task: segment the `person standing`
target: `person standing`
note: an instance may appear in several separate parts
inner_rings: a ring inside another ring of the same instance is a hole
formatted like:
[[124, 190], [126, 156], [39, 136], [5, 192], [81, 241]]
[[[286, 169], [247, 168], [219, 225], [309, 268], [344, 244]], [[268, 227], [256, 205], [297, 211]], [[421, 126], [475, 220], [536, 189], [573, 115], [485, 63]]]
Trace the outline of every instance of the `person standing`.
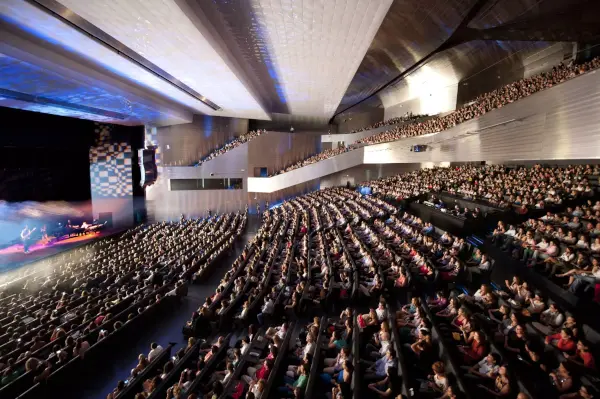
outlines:
[[30, 229], [29, 230], [28, 225], [25, 225], [24, 229], [21, 231], [20, 236], [23, 243], [24, 252], [25, 254], [29, 253], [29, 249], [31, 241], [31, 235], [35, 229]]

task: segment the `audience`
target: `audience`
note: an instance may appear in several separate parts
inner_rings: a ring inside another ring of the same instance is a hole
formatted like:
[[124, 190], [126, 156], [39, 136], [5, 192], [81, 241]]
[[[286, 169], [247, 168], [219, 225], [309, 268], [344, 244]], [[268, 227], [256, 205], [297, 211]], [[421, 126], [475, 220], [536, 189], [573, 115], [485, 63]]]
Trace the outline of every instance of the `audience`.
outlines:
[[204, 163], [216, 158], [216, 157], [234, 149], [241, 145], [254, 139], [267, 132], [264, 130], [260, 130], [253, 131], [243, 134], [224, 144], [218, 148], [214, 150], [207, 155], [202, 158], [195, 166], [200, 166]]
[[[567, 64], [562, 63], [548, 71], [506, 85], [490, 92], [483, 94], [457, 110], [443, 116], [432, 117], [422, 122], [410, 123], [395, 127], [380, 133], [360, 139], [348, 146], [322, 152], [288, 166], [274, 175], [280, 174], [330, 158], [340, 154], [357, 148], [363, 145], [369, 145], [393, 141], [409, 137], [415, 137], [444, 131], [464, 122], [481, 116], [489, 112], [571, 79], [600, 67], [600, 57], [596, 57], [590, 61], [580, 64], [571, 63]], [[385, 121], [380, 125], [389, 125]]]

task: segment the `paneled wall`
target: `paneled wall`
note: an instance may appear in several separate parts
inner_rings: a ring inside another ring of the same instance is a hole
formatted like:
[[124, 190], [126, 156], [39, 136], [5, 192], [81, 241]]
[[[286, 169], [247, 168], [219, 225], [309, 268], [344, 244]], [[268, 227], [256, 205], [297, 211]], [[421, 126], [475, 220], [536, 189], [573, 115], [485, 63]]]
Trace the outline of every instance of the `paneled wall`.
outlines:
[[214, 117], [202, 115], [195, 115], [192, 123], [156, 128], [156, 140], [160, 148], [162, 163], [165, 165], [192, 165], [211, 151], [237, 136], [248, 132], [248, 120], [236, 118]]
[[373, 124], [384, 120], [384, 110], [382, 106], [381, 108], [374, 108], [366, 112], [357, 113], [353, 113], [336, 117], [336, 121], [338, 122], [338, 133], [348, 133], [353, 130], [363, 128]]
[[248, 164], [249, 176], [254, 176], [254, 172], [255, 168], [268, 168], [269, 174], [282, 169], [288, 165], [312, 155], [320, 152], [321, 133], [292, 133], [268, 132], [267, 134], [262, 135], [248, 143]]
[[320, 181], [320, 188], [339, 186], [345, 185], [349, 180], [351, 184], [359, 184], [362, 182], [414, 171], [419, 169], [423, 166], [418, 163], [405, 163], [401, 164], [366, 164], [347, 169], [321, 178]]
[[270, 205], [276, 204], [299, 195], [305, 194], [319, 189], [320, 179], [315, 179], [271, 193], [248, 193], [248, 202], [253, 209], [257, 208], [255, 203], [260, 202], [262, 209], [265, 205], [265, 201], [268, 201]]
[[[151, 220], [170, 220], [178, 218], [182, 214], [189, 216], [204, 216], [209, 209], [214, 212], [229, 212], [241, 209], [247, 204], [247, 184], [248, 142], [198, 167], [158, 167], [159, 177], [157, 183], [147, 189], [146, 194], [148, 213]], [[169, 179], [199, 179], [202, 178], [243, 178], [243, 190], [201, 190], [169, 191]]]
[[182, 213], [187, 217], [201, 217], [206, 216], [208, 210], [215, 212], [227, 212], [236, 211], [243, 208], [246, 205], [247, 197], [245, 186], [243, 190], [201, 190], [179, 191], [169, 191], [169, 186], [168, 179], [160, 178], [157, 183], [147, 189], [147, 206], [149, 219], [157, 221], [178, 219]]
[[363, 147], [325, 160], [275, 176], [269, 178], [253, 177], [248, 177], [248, 192], [270, 193], [277, 191], [312, 180], [316, 179], [362, 164], [364, 156]]
[[[600, 73], [595, 71], [496, 110], [433, 136], [400, 140], [395, 142], [365, 147], [364, 163], [376, 163], [462, 161], [513, 161], [543, 159], [547, 160], [570, 159], [600, 159], [600, 84]], [[410, 146], [425, 143], [429, 146], [426, 152], [415, 153], [409, 151]]]
[[565, 60], [567, 63], [573, 53], [573, 43], [560, 42], [536, 52], [516, 63], [514, 61], [520, 57], [510, 57], [468, 78], [463, 80], [459, 83], [457, 97], [457, 108], [473, 100], [478, 96], [482, 94], [493, 90], [504, 85], [509, 84], [522, 78], [527, 77], [549, 70], [554, 66]]

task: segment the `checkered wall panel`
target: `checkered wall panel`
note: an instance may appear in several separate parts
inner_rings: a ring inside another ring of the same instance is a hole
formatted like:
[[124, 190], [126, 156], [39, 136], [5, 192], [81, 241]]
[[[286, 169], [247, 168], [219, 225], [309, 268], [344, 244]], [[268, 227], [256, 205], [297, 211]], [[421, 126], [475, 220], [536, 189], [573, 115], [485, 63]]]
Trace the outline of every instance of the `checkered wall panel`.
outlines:
[[90, 148], [90, 176], [92, 197], [100, 197], [117, 198], [131, 196], [133, 195], [132, 159], [132, 149], [129, 144], [122, 142], [114, 142], [111, 138], [111, 131], [112, 127], [108, 125], [97, 124], [96, 131], [97, 139], [95, 145]]

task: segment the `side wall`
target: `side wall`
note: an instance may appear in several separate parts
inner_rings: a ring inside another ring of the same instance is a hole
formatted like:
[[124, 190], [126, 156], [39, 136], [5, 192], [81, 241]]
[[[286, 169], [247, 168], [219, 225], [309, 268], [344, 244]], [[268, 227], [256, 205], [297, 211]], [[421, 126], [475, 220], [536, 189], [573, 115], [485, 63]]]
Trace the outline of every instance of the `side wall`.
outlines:
[[192, 123], [156, 128], [155, 143], [159, 146], [162, 165], [178, 165], [182, 166], [193, 165], [212, 150], [219, 147], [226, 142], [240, 135], [248, 132], [248, 119], [214, 117], [202, 115], [195, 115]]
[[320, 178], [320, 188], [324, 188], [344, 185], [348, 182], [353, 185], [358, 184], [365, 181], [377, 179], [417, 170], [424, 166], [418, 163], [407, 163], [403, 164], [389, 164], [367, 165], [361, 165]]
[[288, 165], [317, 153], [321, 151], [321, 134], [305, 132], [301, 133], [292, 133], [268, 132], [267, 134], [262, 135], [248, 143], [248, 172], [249, 176], [254, 176], [255, 168], [267, 168], [269, 174], [280, 170]]

